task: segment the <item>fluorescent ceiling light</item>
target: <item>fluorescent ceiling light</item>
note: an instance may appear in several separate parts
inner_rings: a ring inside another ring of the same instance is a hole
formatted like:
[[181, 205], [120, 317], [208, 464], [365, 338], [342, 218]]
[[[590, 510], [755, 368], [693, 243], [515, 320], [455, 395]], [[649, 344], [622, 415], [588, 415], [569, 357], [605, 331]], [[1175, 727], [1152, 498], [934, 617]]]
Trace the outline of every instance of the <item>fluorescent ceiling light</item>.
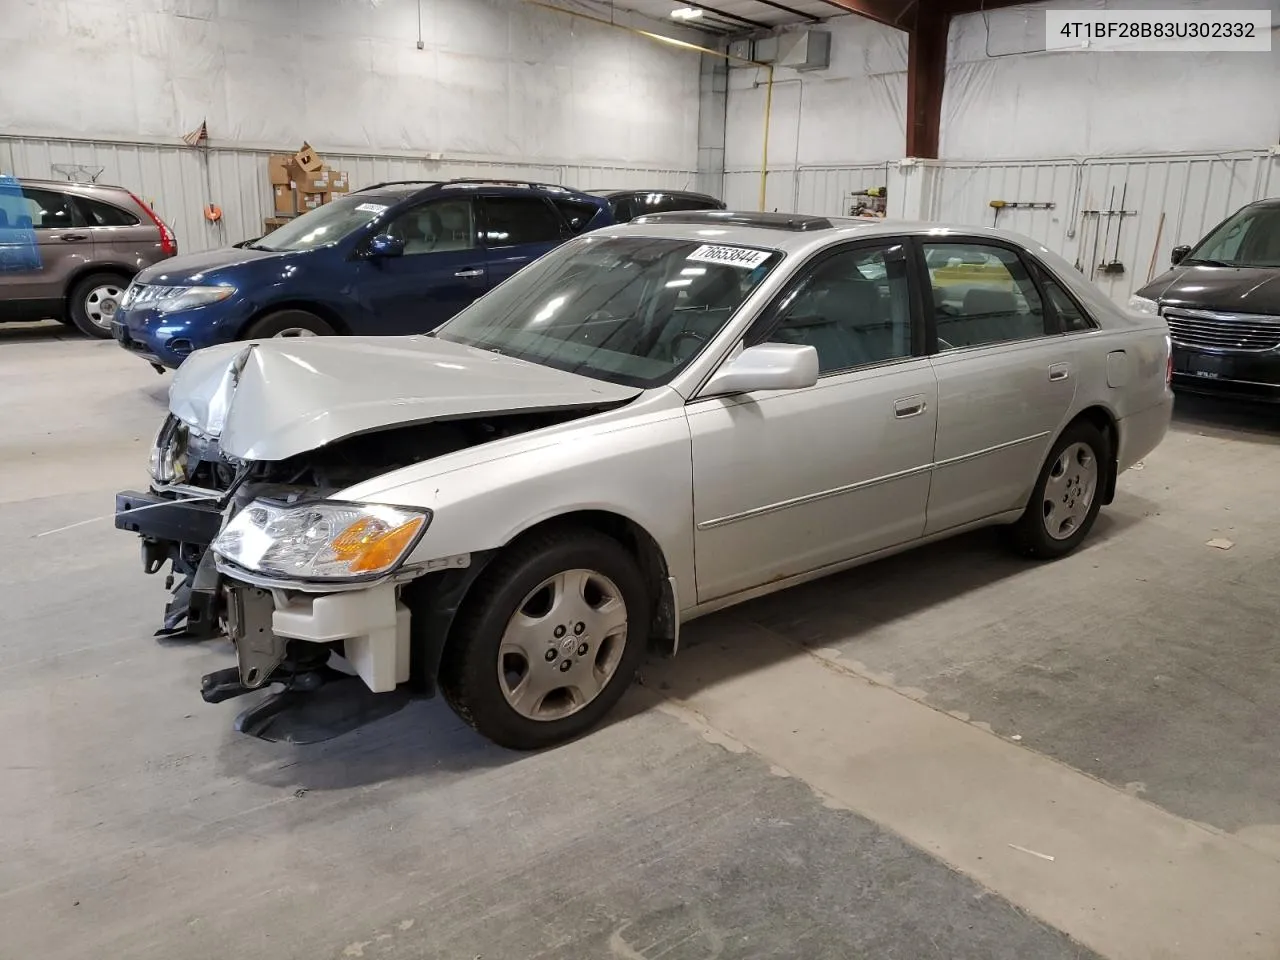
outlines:
[[702, 17], [703, 11], [693, 7], [686, 6], [673, 10], [670, 15], [673, 18], [683, 20], [690, 20]]

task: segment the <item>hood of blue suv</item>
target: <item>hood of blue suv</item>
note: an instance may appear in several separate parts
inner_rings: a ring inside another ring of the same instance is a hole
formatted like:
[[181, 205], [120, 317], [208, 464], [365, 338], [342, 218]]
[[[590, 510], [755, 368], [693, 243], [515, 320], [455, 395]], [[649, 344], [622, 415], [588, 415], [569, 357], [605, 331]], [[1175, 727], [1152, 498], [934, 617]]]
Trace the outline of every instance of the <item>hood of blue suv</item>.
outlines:
[[225, 248], [198, 253], [187, 254], [170, 259], [143, 270], [136, 277], [137, 283], [175, 285], [202, 284], [232, 279], [231, 274], [248, 265], [256, 267], [265, 266], [264, 261], [273, 261], [293, 254], [283, 252], [244, 248]]

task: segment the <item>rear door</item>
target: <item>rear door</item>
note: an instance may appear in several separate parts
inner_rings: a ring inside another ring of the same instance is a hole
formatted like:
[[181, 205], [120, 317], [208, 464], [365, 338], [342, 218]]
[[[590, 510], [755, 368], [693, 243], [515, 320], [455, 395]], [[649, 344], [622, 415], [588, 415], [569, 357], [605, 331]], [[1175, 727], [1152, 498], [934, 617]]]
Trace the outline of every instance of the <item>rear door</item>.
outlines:
[[18, 195], [8, 193], [3, 203], [6, 260], [13, 268], [0, 271], [6, 299], [50, 301], [59, 300], [64, 296], [72, 275], [93, 260], [93, 243], [79, 210], [68, 194], [52, 189], [22, 186]]
[[402, 256], [358, 259], [358, 296], [373, 317], [373, 329], [360, 329], [357, 333], [404, 334], [429, 331], [449, 319], [488, 290], [488, 273], [484, 250], [480, 247], [473, 197], [463, 196], [429, 200], [402, 211], [389, 222], [383, 232], [405, 243]]
[[99, 263], [116, 265], [135, 271], [153, 259], [160, 240], [158, 229], [154, 223], [144, 220], [135, 213], [111, 202], [81, 195], [74, 198], [94, 244], [94, 258]]
[[481, 197], [482, 235], [487, 257], [489, 285], [494, 287], [529, 263], [548, 252], [569, 236], [569, 228], [551, 201], [538, 196], [490, 196]]
[[1073, 342], [1059, 333], [1054, 313], [1046, 305], [1021, 252], [1015, 246], [990, 238], [948, 237], [944, 242], [923, 237], [919, 244], [927, 305], [931, 305], [930, 334], [937, 344], [932, 360], [939, 389], [934, 474], [929, 500], [926, 536], [1023, 506], [1055, 437], [1074, 401], [1076, 376]]

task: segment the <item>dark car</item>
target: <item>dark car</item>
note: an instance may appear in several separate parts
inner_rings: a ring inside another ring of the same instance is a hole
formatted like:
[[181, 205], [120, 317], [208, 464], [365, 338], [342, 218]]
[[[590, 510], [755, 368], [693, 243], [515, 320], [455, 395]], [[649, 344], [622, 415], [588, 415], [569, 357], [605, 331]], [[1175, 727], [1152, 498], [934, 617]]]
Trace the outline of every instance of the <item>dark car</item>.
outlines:
[[1129, 307], [1147, 313], [1161, 312], [1168, 324], [1173, 345], [1174, 386], [1189, 391], [1280, 402], [1280, 199], [1268, 199], [1245, 206], [1212, 230], [1195, 247], [1181, 246], [1173, 249], [1171, 269], [1135, 293]]
[[127, 292], [112, 329], [121, 345], [160, 368], [176, 368], [193, 350], [234, 340], [338, 334], [406, 334], [430, 331], [528, 263], [575, 235], [612, 223], [605, 201], [554, 185], [473, 180], [399, 182], [376, 185], [336, 199], [243, 246], [185, 256], [141, 273]]
[[110, 324], [129, 281], [139, 270], [177, 254], [175, 235], [147, 203], [123, 187], [91, 183], [22, 179], [0, 176], [0, 321], [22, 321], [55, 318], [92, 337], [105, 338], [111, 335]]
[[689, 191], [628, 189], [624, 190], [593, 190], [588, 192], [605, 200], [608, 204], [613, 220], [618, 223], [625, 223], [643, 215], [663, 212], [726, 209], [723, 201], [708, 195]]

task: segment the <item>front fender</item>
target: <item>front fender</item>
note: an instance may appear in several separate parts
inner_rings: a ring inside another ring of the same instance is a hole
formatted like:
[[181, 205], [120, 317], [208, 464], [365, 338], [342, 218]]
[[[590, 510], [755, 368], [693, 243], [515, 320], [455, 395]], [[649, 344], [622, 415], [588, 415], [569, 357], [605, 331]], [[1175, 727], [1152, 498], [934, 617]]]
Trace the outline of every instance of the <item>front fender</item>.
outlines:
[[477, 461], [433, 474], [431, 463], [403, 469], [336, 494], [340, 498], [430, 508], [433, 512], [432, 524], [406, 563], [425, 565], [434, 560], [501, 549], [526, 530], [557, 517], [588, 511], [619, 515], [647, 532], [655, 541], [681, 596], [694, 596], [692, 475], [691, 438], [682, 407], [638, 411], [632, 407], [553, 431], [541, 431], [501, 443], [512, 452], [485, 459], [476, 448]]

